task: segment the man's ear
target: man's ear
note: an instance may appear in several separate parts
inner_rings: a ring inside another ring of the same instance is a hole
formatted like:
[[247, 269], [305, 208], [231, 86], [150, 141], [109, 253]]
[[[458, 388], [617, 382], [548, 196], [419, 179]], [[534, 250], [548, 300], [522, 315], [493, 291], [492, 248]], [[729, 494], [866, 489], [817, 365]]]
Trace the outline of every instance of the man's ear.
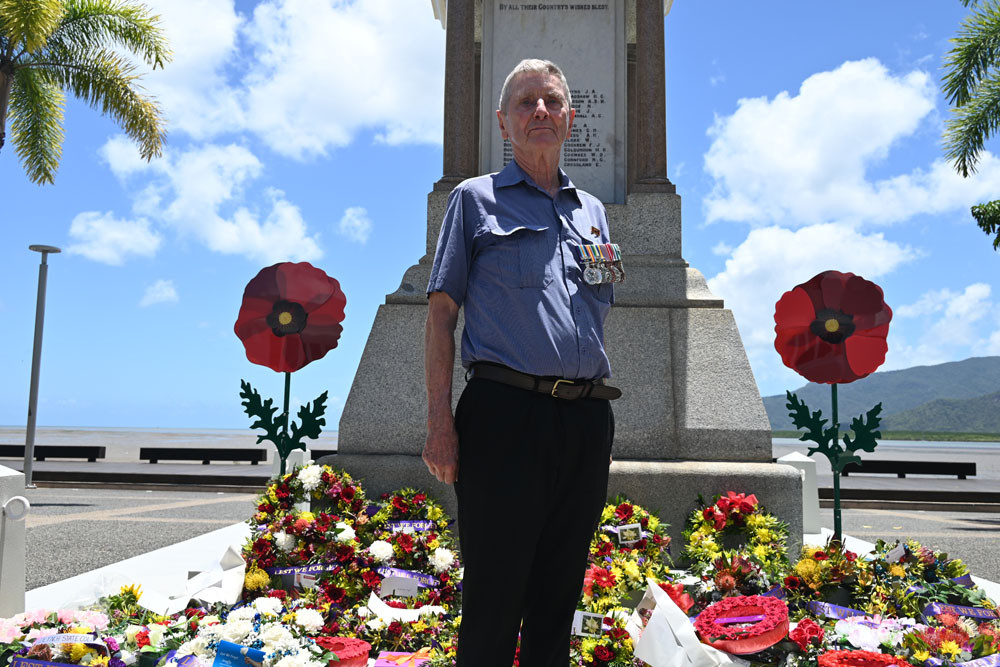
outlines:
[[509, 138], [507, 132], [505, 128], [504, 117], [503, 113], [499, 110], [496, 111], [499, 127], [501, 133], [501, 137], [505, 140]]

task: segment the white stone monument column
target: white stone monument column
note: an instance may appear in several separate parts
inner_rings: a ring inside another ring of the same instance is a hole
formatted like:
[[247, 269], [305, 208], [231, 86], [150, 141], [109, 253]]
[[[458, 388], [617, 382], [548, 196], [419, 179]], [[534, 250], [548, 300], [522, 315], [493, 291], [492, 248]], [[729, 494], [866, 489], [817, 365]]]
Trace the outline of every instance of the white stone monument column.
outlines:
[[26, 570], [25, 565], [26, 526], [24, 520], [29, 506], [26, 500], [20, 495], [24, 491], [25, 476], [20, 472], [0, 465], [0, 618], [6, 618], [24, 611]]

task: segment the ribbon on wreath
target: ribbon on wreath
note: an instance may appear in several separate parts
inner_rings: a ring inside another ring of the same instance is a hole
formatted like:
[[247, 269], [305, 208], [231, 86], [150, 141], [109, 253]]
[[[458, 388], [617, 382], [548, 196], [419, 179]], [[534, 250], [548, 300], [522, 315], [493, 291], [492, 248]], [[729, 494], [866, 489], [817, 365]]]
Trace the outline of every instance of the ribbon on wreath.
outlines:
[[[951, 581], [967, 588], [971, 588], [975, 586], [971, 574], [967, 574], [951, 579]], [[918, 584], [911, 586], [906, 589], [906, 593], [912, 593], [926, 590], [926, 587]]]
[[264, 568], [262, 569], [270, 575], [303, 574], [308, 574], [336, 570], [341, 566], [336, 563], [321, 563], [301, 566], [274, 567]]
[[420, 532], [433, 530], [435, 524], [429, 520], [403, 520], [399, 521], [391, 521], [386, 524], [393, 533], [403, 531], [405, 528], [409, 528], [416, 532]]
[[924, 608], [923, 615], [925, 618], [945, 613], [966, 617], [990, 620], [1000, 618], [998, 611], [991, 609], [958, 605], [938, 603], [931, 603]]
[[390, 567], [378, 567], [377, 572], [384, 577], [395, 576], [415, 580], [420, 587], [427, 588], [436, 588], [441, 585], [440, 581], [434, 576], [418, 572]]
[[844, 619], [856, 616], [866, 616], [865, 612], [855, 609], [817, 601], [811, 601], [806, 604], [806, 608], [813, 613], [827, 618]]
[[[957, 663], [953, 663], [954, 667], [1000, 667], [1000, 654], [994, 654], [985, 657], [969, 661]], [[930, 658], [924, 662], [924, 667], [941, 667], [945, 662], [937, 658]]]

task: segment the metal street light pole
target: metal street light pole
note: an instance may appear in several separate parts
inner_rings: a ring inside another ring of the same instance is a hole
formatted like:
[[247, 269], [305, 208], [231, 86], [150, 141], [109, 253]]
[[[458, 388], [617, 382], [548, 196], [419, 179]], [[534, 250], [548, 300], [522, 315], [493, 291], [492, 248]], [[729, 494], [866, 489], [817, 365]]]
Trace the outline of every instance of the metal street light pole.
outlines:
[[23, 470], [26, 488], [36, 488], [32, 481], [32, 470], [36, 421], [36, 411], [44, 318], [47, 275], [47, 254], [62, 252], [58, 247], [43, 245], [30, 245], [29, 250], [42, 253], [39, 272], [33, 349], [25, 446], [25, 456]]

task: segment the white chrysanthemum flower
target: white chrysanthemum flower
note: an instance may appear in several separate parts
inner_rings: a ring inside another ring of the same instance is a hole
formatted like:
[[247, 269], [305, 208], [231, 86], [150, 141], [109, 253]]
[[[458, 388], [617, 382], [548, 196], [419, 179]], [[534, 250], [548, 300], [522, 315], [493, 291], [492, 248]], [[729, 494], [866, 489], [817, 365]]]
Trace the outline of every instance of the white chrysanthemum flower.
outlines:
[[381, 630], [386, 627], [385, 623], [381, 618], [377, 616], [366, 622], [366, 625], [372, 630], [376, 632]]
[[274, 542], [279, 549], [285, 552], [290, 552], [295, 548], [297, 541], [295, 537], [286, 533], [283, 531], [279, 531], [274, 534]]
[[251, 621], [240, 619], [235, 621], [230, 619], [222, 629], [221, 638], [226, 641], [239, 644], [243, 643], [254, 629]]
[[205, 636], [201, 635], [183, 644], [177, 650], [176, 657], [182, 657], [188, 655], [194, 655], [200, 658], [210, 658], [208, 649], [208, 645], [211, 640]]
[[253, 606], [247, 606], [245, 607], [241, 607], [232, 611], [227, 617], [227, 623], [234, 621], [252, 621], [258, 612]]
[[335, 539], [340, 542], [347, 542], [356, 538], [356, 534], [352, 527], [343, 522], [338, 522], [337, 527], [340, 531]]
[[305, 608], [295, 611], [295, 622], [307, 632], [314, 633], [321, 629], [324, 623], [323, 615], [314, 609]]
[[259, 597], [253, 601], [253, 608], [259, 613], [264, 616], [278, 616], [284, 607], [282, 601], [276, 598], [268, 597]]
[[432, 564], [436, 572], [444, 572], [452, 566], [455, 560], [455, 557], [453, 552], [445, 548], [440, 547], [435, 549], [431, 557]]
[[376, 561], [383, 562], [389, 559], [393, 556], [393, 549], [391, 544], [383, 540], [376, 540], [368, 548], [369, 553], [374, 557]]
[[319, 486], [322, 478], [322, 468], [317, 465], [307, 465], [300, 470], [298, 476], [304, 490], [311, 492]]
[[280, 650], [290, 650], [298, 647], [298, 642], [289, 629], [280, 623], [272, 623], [262, 627], [259, 637], [264, 643], [264, 649], [266, 653], [270, 654]]

